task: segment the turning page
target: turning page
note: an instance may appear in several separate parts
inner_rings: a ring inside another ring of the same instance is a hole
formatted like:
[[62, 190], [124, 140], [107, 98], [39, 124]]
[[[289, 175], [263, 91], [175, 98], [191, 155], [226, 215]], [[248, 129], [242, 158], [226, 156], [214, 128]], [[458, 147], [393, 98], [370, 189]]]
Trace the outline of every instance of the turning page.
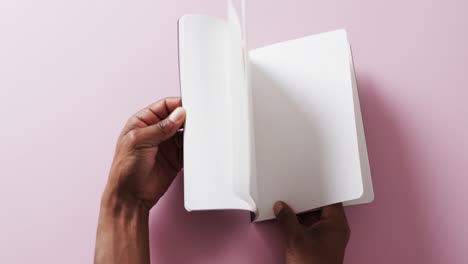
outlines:
[[240, 19], [233, 5], [229, 0], [227, 20], [207, 16], [195, 15], [183, 16], [179, 21], [179, 61], [181, 92], [184, 106], [187, 114], [184, 137], [184, 203], [187, 210], [241, 209], [255, 211], [255, 204], [250, 194], [251, 168], [251, 141], [252, 135], [250, 121], [252, 117], [250, 103], [247, 93], [247, 81], [244, 56], [245, 48]]

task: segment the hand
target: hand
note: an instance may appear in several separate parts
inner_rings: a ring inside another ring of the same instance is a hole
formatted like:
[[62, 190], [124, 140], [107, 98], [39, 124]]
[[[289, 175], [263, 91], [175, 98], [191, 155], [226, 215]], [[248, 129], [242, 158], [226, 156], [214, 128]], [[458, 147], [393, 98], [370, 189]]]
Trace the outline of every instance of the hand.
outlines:
[[112, 167], [104, 196], [111, 196], [116, 198], [121, 202], [151, 209], [168, 188], [182, 167], [182, 134], [177, 132], [185, 120], [185, 111], [181, 106], [181, 98], [165, 98], [141, 110], [129, 119], [119, 137]]
[[119, 137], [116, 150], [107, 185], [102, 198], [96, 240], [94, 264], [127, 263], [150, 264], [149, 250], [149, 230], [148, 225], [149, 211], [166, 191], [182, 167], [182, 135], [177, 132], [185, 120], [185, 111], [181, 106], [181, 98], [165, 98], [145, 108], [130, 118]]
[[321, 211], [309, 212], [299, 216], [296, 216], [292, 209], [285, 203], [280, 201], [275, 203], [273, 209], [278, 221], [284, 230], [287, 237], [287, 245], [286, 258], [287, 264], [342, 264], [346, 246], [350, 236], [350, 231], [342, 204], [335, 204], [323, 207]]

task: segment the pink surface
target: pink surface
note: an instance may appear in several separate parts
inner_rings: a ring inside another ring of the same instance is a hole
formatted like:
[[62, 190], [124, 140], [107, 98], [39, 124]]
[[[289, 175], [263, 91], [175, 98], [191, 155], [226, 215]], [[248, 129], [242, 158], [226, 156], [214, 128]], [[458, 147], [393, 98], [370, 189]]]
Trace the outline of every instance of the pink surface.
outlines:
[[[117, 134], [129, 115], [158, 98], [178, 94], [178, 80], [176, 42], [176, 20], [184, 13], [224, 14], [224, 0], [189, 1], [122, 1], [2, 0], [0, 4], [0, 116], [1, 126], [0, 149], [0, 207], [2, 211], [0, 230], [0, 263], [88, 263], [92, 261], [100, 195], [105, 183]], [[401, 0], [311, 1], [249, 0], [249, 44], [252, 48], [288, 39], [340, 28], [347, 28], [353, 48], [376, 198], [373, 204], [347, 209], [352, 234], [345, 263], [435, 263], [468, 263], [468, 118], [468, 22], [466, 1], [407, 1]], [[181, 176], [151, 214], [151, 257], [154, 263], [282, 263], [283, 247], [281, 234], [276, 223], [250, 224], [247, 212], [230, 212], [186, 213], [183, 208]]]

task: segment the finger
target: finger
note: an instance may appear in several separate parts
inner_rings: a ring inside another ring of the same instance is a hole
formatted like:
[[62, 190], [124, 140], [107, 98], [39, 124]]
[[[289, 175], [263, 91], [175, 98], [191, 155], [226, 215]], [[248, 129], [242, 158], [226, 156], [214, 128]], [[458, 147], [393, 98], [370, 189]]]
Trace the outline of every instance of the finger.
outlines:
[[175, 144], [177, 149], [183, 149], [183, 139], [184, 131], [182, 130], [178, 130], [174, 138], [174, 144]]
[[319, 224], [321, 223], [323, 227], [331, 228], [336, 231], [339, 231], [344, 237], [346, 241], [349, 239], [351, 231], [349, 227], [344, 209], [341, 203], [329, 205], [322, 208], [322, 213], [320, 221], [315, 226], [317, 230]]
[[176, 159], [181, 168], [183, 168], [183, 139], [184, 131], [178, 131], [175, 137], [175, 143], [177, 148]]
[[181, 98], [179, 97], [168, 97], [153, 104], [149, 106], [149, 108], [153, 113], [153, 114], [157, 116], [159, 120], [163, 120], [164, 119], [178, 107], [182, 106]]
[[325, 206], [322, 208], [321, 219], [346, 219], [346, 217], [342, 203], [337, 203], [331, 205]]
[[285, 203], [281, 201], [277, 201], [274, 205], [273, 209], [276, 217], [282, 228], [285, 232], [288, 237], [291, 237], [297, 235], [300, 231], [302, 227], [297, 218], [293, 210]]
[[177, 97], [169, 97], [160, 100], [142, 109], [135, 114], [130, 118], [122, 131], [121, 136], [126, 134], [133, 129], [137, 128], [141, 128], [153, 125], [163, 120], [172, 112], [178, 107], [181, 106], [181, 98]]
[[179, 129], [173, 137], [163, 142], [159, 145], [159, 151], [163, 154], [167, 161], [171, 163], [173, 168], [177, 171], [181, 170], [183, 166], [183, 149], [182, 136], [183, 132]]
[[138, 134], [138, 140], [137, 145], [146, 146], [158, 146], [162, 142], [170, 138], [175, 135], [180, 127], [181, 127], [185, 120], [185, 110], [181, 107], [177, 107], [170, 115], [163, 120], [153, 125], [136, 130], [136, 134]]
[[308, 227], [316, 223], [320, 220], [321, 211], [317, 210], [315, 211], [311, 211], [299, 214], [298, 217], [300, 223], [305, 226]]

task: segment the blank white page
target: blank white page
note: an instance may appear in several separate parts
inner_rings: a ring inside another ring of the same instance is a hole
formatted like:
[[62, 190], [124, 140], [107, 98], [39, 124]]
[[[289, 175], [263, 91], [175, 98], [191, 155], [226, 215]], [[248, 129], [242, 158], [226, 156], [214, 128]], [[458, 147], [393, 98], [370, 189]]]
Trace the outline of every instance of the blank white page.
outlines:
[[232, 91], [230, 83], [230, 61], [229, 54], [230, 32], [227, 22], [221, 19], [205, 16], [192, 15], [182, 17], [179, 21], [179, 50], [180, 80], [183, 105], [187, 112], [184, 136], [184, 203], [187, 210], [239, 209], [254, 210], [253, 205], [240, 198], [235, 190], [234, 155], [232, 108]]
[[353, 96], [352, 77], [349, 56], [349, 45], [344, 29], [280, 43], [250, 51], [250, 68], [251, 88], [253, 92], [257, 194], [255, 198], [259, 214], [256, 221], [274, 218], [272, 207], [275, 201], [282, 200], [290, 204], [296, 212], [306, 211], [330, 204], [360, 198], [363, 193], [363, 186]]
[[353, 205], [372, 202], [374, 199], [374, 195], [369, 163], [367, 149], [363, 124], [357, 87], [357, 81], [355, 77], [354, 70], [354, 65], [352, 56], [350, 48], [350, 65], [352, 76], [353, 91], [353, 95], [355, 111], [356, 124], [358, 144], [359, 148], [360, 156], [361, 169], [363, 181], [363, 195], [356, 199], [349, 201], [345, 202], [344, 205]]
[[[245, 19], [243, 15], [239, 16], [239, 11], [234, 4], [232, 0], [228, 0], [227, 20], [230, 32], [230, 46], [229, 50], [230, 66], [229, 73], [232, 97], [232, 118], [234, 158], [233, 170], [234, 176], [234, 188], [237, 195], [251, 205], [252, 211], [255, 211], [256, 206], [252, 197], [252, 190], [254, 186], [253, 178], [254, 179], [252, 161], [253, 156], [252, 145], [253, 132], [252, 125], [253, 119], [251, 101], [251, 94], [248, 88], [247, 81], [248, 83], [246, 65], [245, 29], [243, 28]], [[240, 10], [243, 9], [245, 3], [242, 1]]]

